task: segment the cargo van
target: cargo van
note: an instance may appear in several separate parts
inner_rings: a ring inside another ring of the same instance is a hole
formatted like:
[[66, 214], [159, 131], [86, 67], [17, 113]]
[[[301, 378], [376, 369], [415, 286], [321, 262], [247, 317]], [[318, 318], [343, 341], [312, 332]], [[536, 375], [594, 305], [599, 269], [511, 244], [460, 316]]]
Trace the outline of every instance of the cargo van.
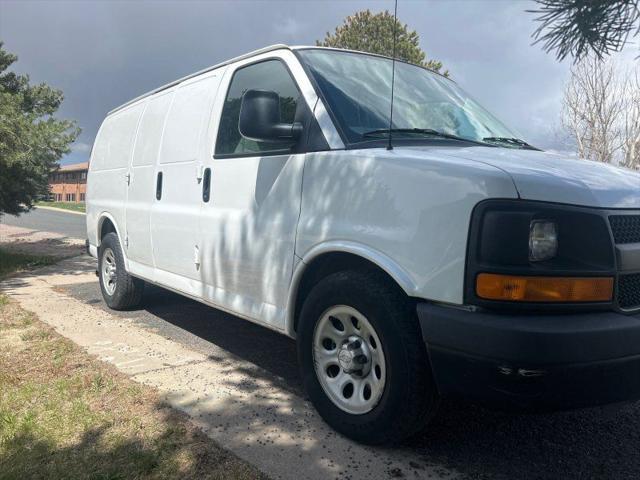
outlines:
[[[88, 249], [97, 260], [100, 284], [106, 305], [116, 310], [137, 308], [146, 283], [155, 284], [296, 339], [305, 391], [325, 421], [344, 435], [365, 443], [397, 442], [422, 430], [435, 413], [441, 399], [460, 395], [495, 407], [531, 410], [582, 407], [640, 398], [640, 173], [539, 151], [487, 111], [449, 79], [421, 67], [375, 55], [328, 48], [275, 45], [231, 60], [161, 87], [110, 112], [99, 130], [91, 156], [87, 188]], [[391, 119], [391, 73], [395, 78]]]

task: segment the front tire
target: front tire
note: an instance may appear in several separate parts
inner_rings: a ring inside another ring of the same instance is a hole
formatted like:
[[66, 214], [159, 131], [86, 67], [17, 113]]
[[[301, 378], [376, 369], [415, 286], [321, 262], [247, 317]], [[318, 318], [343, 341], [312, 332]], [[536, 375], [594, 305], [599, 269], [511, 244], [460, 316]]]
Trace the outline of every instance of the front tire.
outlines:
[[439, 400], [413, 304], [398, 287], [378, 271], [347, 271], [333, 274], [320, 281], [312, 290], [302, 308], [298, 333], [298, 356], [305, 388], [314, 406], [329, 425], [344, 435], [357, 441], [369, 444], [397, 443], [421, 431], [436, 412]]
[[133, 308], [139, 305], [141, 301], [144, 288], [144, 281], [131, 276], [126, 271], [124, 262], [124, 258], [118, 237], [115, 233], [111, 232], [106, 235], [102, 240], [99, 250], [98, 260], [98, 269], [101, 291], [106, 304], [112, 309], [117, 310], [125, 310]]

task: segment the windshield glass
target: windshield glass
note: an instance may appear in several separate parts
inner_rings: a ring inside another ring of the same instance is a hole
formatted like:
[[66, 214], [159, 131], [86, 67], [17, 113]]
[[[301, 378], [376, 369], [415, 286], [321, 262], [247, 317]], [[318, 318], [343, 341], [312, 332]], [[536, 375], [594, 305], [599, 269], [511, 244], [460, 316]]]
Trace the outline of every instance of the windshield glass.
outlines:
[[[390, 59], [363, 54], [319, 49], [304, 49], [298, 51], [310, 70], [349, 142], [354, 143], [372, 139], [371, 134], [366, 133], [389, 128], [392, 63]], [[401, 62], [396, 62], [394, 94], [393, 129], [419, 129], [432, 130], [476, 141], [487, 139], [487, 143], [492, 143], [497, 139], [519, 138], [518, 134], [509, 129], [476, 102], [453, 82], [423, 68]], [[394, 132], [394, 136], [416, 136], [418, 132]]]

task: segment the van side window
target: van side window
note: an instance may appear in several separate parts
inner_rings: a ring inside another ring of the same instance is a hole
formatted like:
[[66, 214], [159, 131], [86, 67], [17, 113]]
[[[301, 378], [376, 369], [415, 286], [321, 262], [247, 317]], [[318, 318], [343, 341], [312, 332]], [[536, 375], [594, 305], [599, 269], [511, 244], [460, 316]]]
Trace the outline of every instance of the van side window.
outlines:
[[301, 94], [284, 64], [279, 60], [268, 60], [238, 69], [234, 74], [226, 97], [220, 121], [216, 145], [216, 154], [236, 155], [245, 155], [253, 153], [281, 152], [291, 146], [291, 141], [277, 142], [260, 142], [248, 139], [242, 136], [238, 127], [241, 102], [244, 92], [251, 89], [257, 89], [275, 91], [280, 97], [280, 106], [281, 122], [293, 124]]

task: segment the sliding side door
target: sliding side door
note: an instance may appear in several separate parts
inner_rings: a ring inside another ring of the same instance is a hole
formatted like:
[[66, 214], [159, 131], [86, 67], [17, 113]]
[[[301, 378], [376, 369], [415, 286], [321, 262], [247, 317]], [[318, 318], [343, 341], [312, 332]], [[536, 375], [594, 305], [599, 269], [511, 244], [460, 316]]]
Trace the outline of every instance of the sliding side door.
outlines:
[[218, 72], [213, 71], [180, 84], [175, 91], [164, 129], [158, 164], [155, 173], [153, 206], [151, 210], [151, 240], [157, 281], [192, 295], [201, 296], [198, 243], [203, 163], [210, 154], [205, 147], [205, 136], [210, 120], [213, 103], [220, 80]]

